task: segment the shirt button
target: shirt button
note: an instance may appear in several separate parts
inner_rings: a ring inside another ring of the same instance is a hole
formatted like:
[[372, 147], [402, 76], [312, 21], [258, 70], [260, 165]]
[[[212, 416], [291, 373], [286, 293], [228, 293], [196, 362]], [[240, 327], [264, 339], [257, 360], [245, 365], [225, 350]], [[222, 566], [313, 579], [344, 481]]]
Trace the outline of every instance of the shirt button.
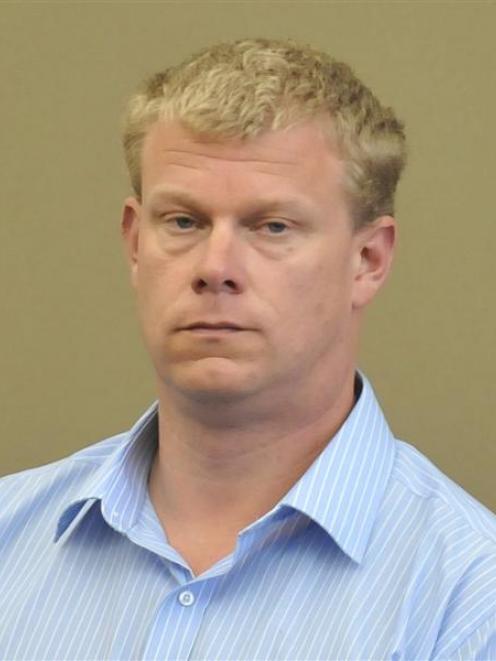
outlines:
[[193, 604], [195, 600], [194, 594], [190, 591], [186, 590], [181, 592], [178, 597], [179, 602], [184, 606], [189, 606]]

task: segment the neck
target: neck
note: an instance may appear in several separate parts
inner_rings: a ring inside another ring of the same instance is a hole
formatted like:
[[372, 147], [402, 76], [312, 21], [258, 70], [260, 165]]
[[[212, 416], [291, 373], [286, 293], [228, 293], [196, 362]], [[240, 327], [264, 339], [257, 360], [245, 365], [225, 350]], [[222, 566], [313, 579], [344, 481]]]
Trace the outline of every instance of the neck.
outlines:
[[270, 510], [304, 473], [344, 422], [354, 404], [354, 371], [350, 370], [342, 379], [317, 390], [319, 395], [305, 398], [291, 387], [277, 399], [264, 396], [258, 406], [255, 401], [204, 405], [187, 401], [171, 392], [162, 392], [159, 398], [159, 448], [153, 463], [149, 482], [151, 499], [167, 532], [177, 522], [184, 526], [222, 526], [224, 530], [238, 531]]

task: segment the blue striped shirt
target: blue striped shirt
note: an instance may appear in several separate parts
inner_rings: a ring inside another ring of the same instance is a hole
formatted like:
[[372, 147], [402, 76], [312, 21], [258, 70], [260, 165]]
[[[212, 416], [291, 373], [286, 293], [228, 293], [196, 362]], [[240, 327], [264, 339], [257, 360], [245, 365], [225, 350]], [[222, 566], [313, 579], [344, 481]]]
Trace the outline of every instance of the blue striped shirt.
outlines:
[[441, 472], [414, 447], [393, 437], [367, 379], [361, 374], [362, 388], [357, 403], [335, 436], [282, 500], [273, 509], [239, 533], [236, 550], [196, 577], [178, 552], [168, 543], [148, 495], [147, 480], [157, 441], [157, 402], [152, 405], [129, 431], [95, 444], [57, 462], [0, 479], [0, 659], [17, 660], [244, 659], [248, 660], [391, 659], [496, 659], [496, 517]]

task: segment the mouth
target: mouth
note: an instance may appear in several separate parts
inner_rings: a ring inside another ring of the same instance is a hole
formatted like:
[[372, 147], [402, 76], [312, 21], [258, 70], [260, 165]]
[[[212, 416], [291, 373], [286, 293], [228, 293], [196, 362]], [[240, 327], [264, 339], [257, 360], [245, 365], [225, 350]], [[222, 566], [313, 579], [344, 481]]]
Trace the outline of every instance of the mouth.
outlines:
[[236, 324], [229, 322], [220, 322], [215, 324], [203, 322], [198, 322], [191, 324], [181, 329], [181, 330], [202, 331], [236, 331], [245, 330]]
[[249, 329], [240, 326], [234, 323], [226, 321], [215, 323], [211, 323], [199, 321], [179, 329], [180, 331], [188, 333], [190, 337], [201, 337], [214, 339], [215, 338], [219, 339], [239, 335], [244, 332], [245, 334]]
[[193, 328], [183, 329], [187, 332], [196, 335], [226, 335], [239, 333], [243, 331], [243, 329], [230, 328], [226, 327], [195, 327]]

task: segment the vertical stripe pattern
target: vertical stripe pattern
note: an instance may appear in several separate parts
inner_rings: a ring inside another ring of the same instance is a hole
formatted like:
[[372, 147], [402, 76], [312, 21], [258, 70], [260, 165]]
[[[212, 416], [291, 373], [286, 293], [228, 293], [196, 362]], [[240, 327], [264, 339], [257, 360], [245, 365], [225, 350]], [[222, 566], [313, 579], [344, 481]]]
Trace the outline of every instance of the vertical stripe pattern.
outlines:
[[412, 659], [496, 660], [496, 517], [440, 471], [414, 447], [393, 437], [369, 382], [360, 371], [361, 394], [350, 415], [316, 460], [274, 508], [239, 533], [236, 550], [196, 577], [180, 554], [168, 543], [147, 492], [148, 473], [157, 445], [157, 402], [144, 413], [130, 431], [101, 441], [57, 462], [0, 478], [0, 659], [12, 661], [83, 660], [275, 660]]

